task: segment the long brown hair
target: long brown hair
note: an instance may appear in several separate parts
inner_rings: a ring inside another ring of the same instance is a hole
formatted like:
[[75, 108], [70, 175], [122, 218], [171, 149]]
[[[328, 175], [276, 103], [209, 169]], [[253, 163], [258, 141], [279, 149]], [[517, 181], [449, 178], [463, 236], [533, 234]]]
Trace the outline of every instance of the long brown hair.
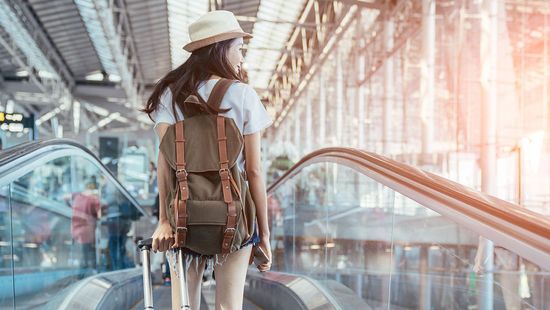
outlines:
[[[155, 84], [154, 89], [147, 101], [145, 108], [139, 110], [147, 114], [151, 120], [155, 121], [151, 115], [157, 108], [160, 103], [160, 98], [166, 89], [170, 87], [172, 94], [172, 109], [177, 119], [176, 106], [179, 106], [184, 115], [194, 107], [184, 106], [184, 100], [190, 95], [196, 95], [200, 98], [197, 92], [199, 85], [202, 81], [207, 80], [212, 75], [216, 75], [224, 78], [242, 81], [241, 74], [235, 71], [232, 67], [227, 56], [229, 50], [234, 39], [230, 39], [212, 44], [193, 51], [189, 58], [181, 65], [168, 73]], [[216, 107], [207, 106], [210, 112], [219, 113], [228, 111], [231, 109], [220, 109]]]

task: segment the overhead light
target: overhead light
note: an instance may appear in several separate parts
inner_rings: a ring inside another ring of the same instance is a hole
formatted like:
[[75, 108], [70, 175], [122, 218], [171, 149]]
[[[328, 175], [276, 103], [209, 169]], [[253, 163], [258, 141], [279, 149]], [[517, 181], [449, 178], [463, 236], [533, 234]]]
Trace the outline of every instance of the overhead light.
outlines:
[[119, 82], [121, 81], [121, 77], [118, 75], [113, 74], [109, 74], [108, 77], [109, 81], [114, 82]]
[[116, 120], [123, 123], [128, 123], [129, 121], [128, 119], [122, 116], [118, 116]]
[[19, 77], [27, 77], [29, 76], [28, 71], [23, 69], [24, 70], [20, 70], [16, 72], [16, 76]]
[[81, 106], [79, 101], [75, 100], [73, 103], [73, 120], [74, 132], [77, 133], [79, 132], [80, 119], [80, 115], [81, 111], [80, 110]]
[[49, 120], [56, 115], [62, 111], [63, 110], [59, 107], [58, 107], [53, 110], [47, 113], [42, 116], [36, 121], [36, 125], [39, 126], [43, 123]]
[[85, 79], [91, 81], [103, 81], [104, 79], [103, 73], [99, 72], [94, 72], [96, 73], [92, 73], [85, 76]]
[[40, 78], [47, 79], [51, 79], [55, 78], [55, 75], [52, 73], [47, 71], [41, 70], [38, 71], [38, 75]]
[[91, 133], [96, 131], [100, 128], [105, 126], [111, 122], [121, 116], [119, 112], [116, 112], [109, 115], [109, 116], [105, 118], [100, 120], [97, 124], [88, 129], [88, 133]]
[[13, 100], [7, 100], [6, 108], [5, 111], [6, 113], [10, 113], [10, 114], [14, 112], [14, 106], [15, 104]]
[[97, 122], [98, 127], [103, 127], [114, 120], [120, 116], [120, 113], [118, 112], [116, 112], [109, 115], [109, 116]]
[[127, 102], [127, 99], [126, 98], [112, 97], [108, 97], [105, 99], [109, 102], [116, 103], [122, 103]]
[[87, 110], [99, 115], [103, 116], [105, 117], [109, 115], [109, 111], [108, 110], [91, 104], [85, 103], [84, 106]]

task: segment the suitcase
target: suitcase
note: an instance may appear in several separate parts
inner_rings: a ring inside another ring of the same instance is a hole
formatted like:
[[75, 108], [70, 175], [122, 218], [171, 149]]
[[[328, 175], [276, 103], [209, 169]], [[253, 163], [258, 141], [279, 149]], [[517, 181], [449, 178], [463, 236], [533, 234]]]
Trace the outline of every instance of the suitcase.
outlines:
[[[150, 253], [152, 246], [152, 238], [141, 240], [138, 243], [138, 247], [141, 253], [143, 272], [144, 304], [144, 309], [154, 309], [153, 300], [153, 291], [151, 277]], [[177, 249], [177, 269], [179, 276], [178, 280], [180, 285], [180, 290], [181, 302], [180, 309], [190, 309], [189, 299], [187, 285], [187, 269], [183, 266], [184, 258], [184, 254], [182, 249]]]

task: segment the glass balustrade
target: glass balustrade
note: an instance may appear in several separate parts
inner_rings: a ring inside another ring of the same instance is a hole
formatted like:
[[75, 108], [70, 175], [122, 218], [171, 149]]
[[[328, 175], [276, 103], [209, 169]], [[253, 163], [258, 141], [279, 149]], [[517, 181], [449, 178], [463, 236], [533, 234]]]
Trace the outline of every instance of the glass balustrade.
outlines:
[[136, 256], [135, 239], [138, 235], [136, 231], [136, 222], [143, 214], [129, 194], [115, 182], [97, 160], [82, 151], [80, 155], [72, 150], [75, 154], [53, 158], [32, 160], [11, 174], [0, 180], [0, 308], [34, 308], [44, 304], [61, 291], [83, 278], [100, 273], [134, 267]]
[[[469, 229], [456, 224], [452, 218], [445, 217], [425, 206], [373, 180], [349, 166], [333, 163], [324, 162], [308, 166], [279, 186], [269, 194], [268, 201], [274, 258], [273, 270], [307, 275], [320, 281], [329, 288], [337, 282], [344, 285], [373, 308], [412, 309], [494, 309], [548, 309], [550, 305], [550, 273], [506, 248], [506, 244], [493, 244]], [[493, 259], [492, 270], [487, 270], [485, 262]], [[487, 250], [492, 244], [494, 255], [489, 255]]]

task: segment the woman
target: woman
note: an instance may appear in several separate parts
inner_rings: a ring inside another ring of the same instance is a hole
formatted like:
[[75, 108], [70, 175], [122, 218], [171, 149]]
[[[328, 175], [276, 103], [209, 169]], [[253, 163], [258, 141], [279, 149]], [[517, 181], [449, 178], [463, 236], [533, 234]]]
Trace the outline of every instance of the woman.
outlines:
[[[210, 11], [189, 26], [190, 42], [183, 48], [192, 54], [182, 65], [170, 72], [158, 82], [143, 111], [153, 116], [156, 132], [161, 140], [170, 124], [176, 123], [176, 114], [179, 121], [185, 117], [174, 102], [182, 103], [189, 94], [198, 94], [206, 101], [218, 79], [223, 78], [242, 81], [241, 75], [243, 40], [252, 36], [242, 30], [233, 14], [227, 11]], [[238, 82], [231, 85], [223, 98], [220, 108], [220, 115], [233, 118], [244, 138], [244, 148], [237, 161], [241, 171], [246, 170], [250, 191], [255, 204], [258, 225], [254, 240], [267, 255], [271, 262], [271, 251], [269, 241], [270, 234], [268, 225], [266, 189], [262, 174], [260, 156], [260, 132], [272, 124], [272, 119], [267, 113], [254, 89], [244, 83]], [[241, 249], [225, 257], [222, 264], [216, 264], [214, 268], [216, 279], [216, 309], [242, 309], [245, 278], [252, 246], [243, 246]], [[153, 250], [166, 251], [174, 245], [174, 231], [167, 219], [164, 200], [160, 199], [159, 225], [153, 235]], [[199, 309], [202, 274], [204, 270], [204, 260], [198, 260], [199, 268], [188, 268], [188, 287], [191, 309]], [[165, 197], [167, 180], [172, 172], [162, 154], [159, 153], [157, 172], [159, 195]], [[172, 279], [172, 309], [179, 309], [180, 298], [174, 268], [171, 268]], [[260, 272], [269, 270], [271, 263], [259, 265]], [[175, 90], [173, 95], [171, 89]]]

